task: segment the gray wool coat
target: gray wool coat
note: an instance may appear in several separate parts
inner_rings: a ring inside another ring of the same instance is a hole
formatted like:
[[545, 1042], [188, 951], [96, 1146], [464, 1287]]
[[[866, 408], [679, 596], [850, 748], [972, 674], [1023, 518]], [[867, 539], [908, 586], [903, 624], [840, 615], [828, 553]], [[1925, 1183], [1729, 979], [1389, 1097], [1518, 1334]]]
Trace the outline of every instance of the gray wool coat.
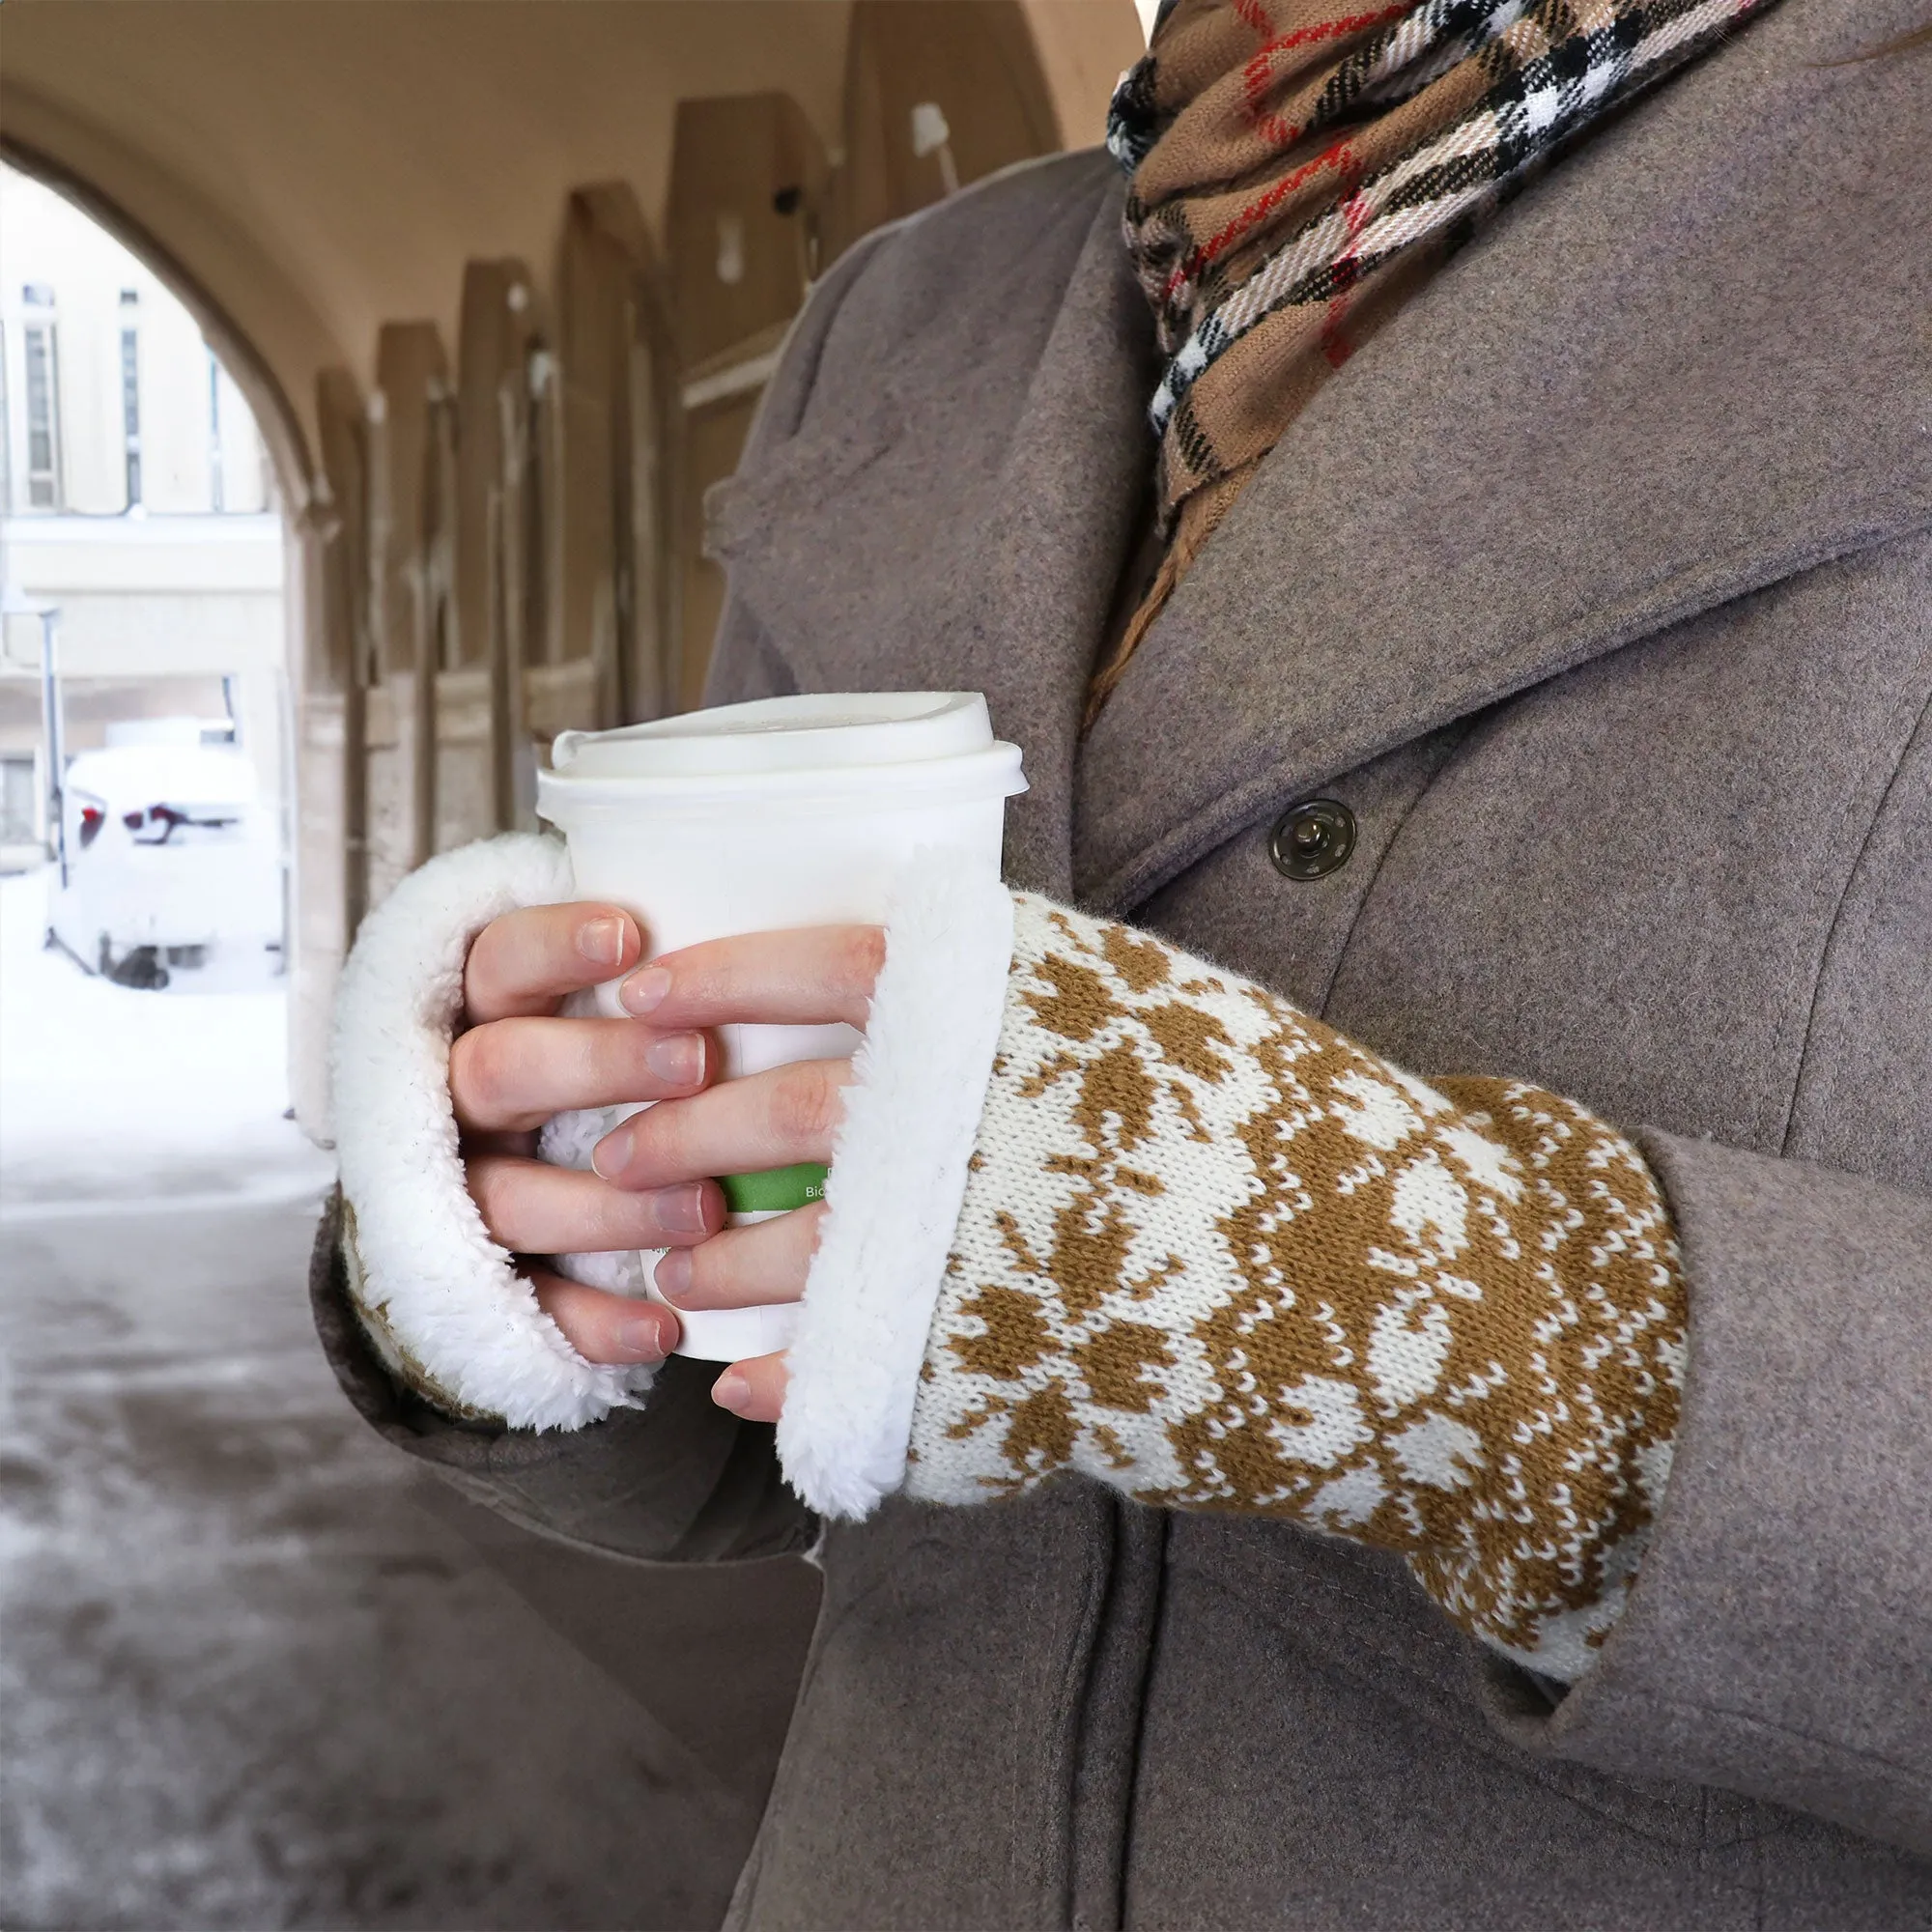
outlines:
[[[1149, 475], [1150, 323], [1119, 244], [1120, 184], [1092, 152], [1016, 169], [857, 246], [830, 272], [796, 327], [739, 475], [715, 500], [713, 540], [731, 581], [711, 697], [875, 687], [983, 689], [1033, 780], [1009, 821], [1012, 880], [1141, 923], [1271, 986], [1418, 1072], [1525, 1075], [1641, 1132], [1687, 1252], [1692, 1351], [1675, 1472], [1634, 1599], [1593, 1671], [1566, 1695], [1465, 1640], [1384, 1556], [1271, 1522], [1151, 1512], [1076, 1480], [971, 1511], [895, 1505], [824, 1538], [825, 1601], [762, 1832], [732, 1908], [738, 1927], [1780, 1927], [1932, 1926], [1932, 54], [1833, 65], [1927, 18], [1904, 0], [1792, 0], [1595, 135], [1506, 211], [1326, 386], [1259, 473], [1084, 741], [1078, 714]], [[672, 1376], [651, 1406], [569, 1436], [479, 1435], [399, 1404], [346, 1328], [325, 1265], [322, 1321], [350, 1391], [387, 1434], [507, 1514], [579, 1542], [656, 1560], [721, 1560], [804, 1547], [814, 1531], [778, 1480], [769, 1441]], [[1269, 865], [1269, 827], [1314, 796], [1346, 803], [1360, 832], [1340, 870], [1296, 884]]]

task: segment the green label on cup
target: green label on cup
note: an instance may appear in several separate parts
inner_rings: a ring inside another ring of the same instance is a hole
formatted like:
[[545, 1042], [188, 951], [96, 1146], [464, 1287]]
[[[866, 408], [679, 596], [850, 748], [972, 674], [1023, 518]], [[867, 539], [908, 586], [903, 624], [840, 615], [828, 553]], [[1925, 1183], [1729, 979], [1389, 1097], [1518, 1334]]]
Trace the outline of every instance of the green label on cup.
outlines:
[[790, 1210], [823, 1199], [827, 1168], [821, 1164], [809, 1162], [779, 1169], [748, 1174], [719, 1177], [729, 1210], [733, 1213], [775, 1212]]

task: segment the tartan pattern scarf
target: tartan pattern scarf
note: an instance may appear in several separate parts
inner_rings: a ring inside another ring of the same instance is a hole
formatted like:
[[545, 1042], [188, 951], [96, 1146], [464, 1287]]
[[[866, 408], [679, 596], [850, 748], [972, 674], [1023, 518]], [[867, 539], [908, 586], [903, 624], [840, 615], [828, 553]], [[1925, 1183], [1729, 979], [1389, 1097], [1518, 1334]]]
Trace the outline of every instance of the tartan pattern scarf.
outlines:
[[1365, 9], [1343, 0], [1166, 0], [1146, 57], [1121, 80], [1111, 106], [1107, 146], [1129, 178], [1124, 226], [1128, 249], [1155, 317], [1166, 366], [1149, 411], [1159, 443], [1156, 486], [1161, 562], [1091, 690], [1090, 721], [1165, 602], [1260, 463], [1323, 381], [1509, 190], [1560, 143], [1707, 46], [1769, 0], [1411, 0]]

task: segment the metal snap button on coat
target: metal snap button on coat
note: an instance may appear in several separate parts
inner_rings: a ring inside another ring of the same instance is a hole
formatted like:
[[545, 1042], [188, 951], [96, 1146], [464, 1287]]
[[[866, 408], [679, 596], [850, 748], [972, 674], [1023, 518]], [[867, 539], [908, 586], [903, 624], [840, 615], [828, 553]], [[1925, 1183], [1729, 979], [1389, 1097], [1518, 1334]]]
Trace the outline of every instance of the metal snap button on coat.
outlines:
[[1355, 817], [1346, 806], [1334, 799], [1315, 799], [1294, 805], [1278, 819], [1269, 837], [1269, 856], [1278, 870], [1293, 881], [1310, 881], [1324, 877], [1346, 864], [1355, 846], [1356, 829]]

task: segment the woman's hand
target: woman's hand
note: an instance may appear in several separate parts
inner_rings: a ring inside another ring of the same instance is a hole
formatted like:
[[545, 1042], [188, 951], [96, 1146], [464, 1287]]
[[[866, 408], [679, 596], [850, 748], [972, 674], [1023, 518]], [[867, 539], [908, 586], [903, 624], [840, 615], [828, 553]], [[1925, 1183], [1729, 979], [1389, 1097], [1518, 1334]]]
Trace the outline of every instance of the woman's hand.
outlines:
[[[526, 909], [496, 920], [472, 943], [465, 979], [467, 1028], [452, 1044], [449, 1078], [470, 1191], [494, 1238], [520, 1254], [666, 1248], [656, 1285], [668, 1300], [696, 1310], [792, 1301], [801, 1297], [823, 1209], [815, 1206], [737, 1231], [724, 1230], [725, 1208], [715, 1177], [829, 1159], [850, 1069], [844, 1061], [805, 1061], [714, 1087], [719, 1054], [706, 1030], [726, 1023], [864, 1024], [884, 951], [884, 932], [873, 926], [820, 927], [715, 941], [662, 957], [625, 980], [618, 998], [633, 1019], [556, 1018], [563, 995], [613, 979], [642, 955], [637, 923], [614, 906], [577, 904]], [[576, 1284], [537, 1264], [529, 1272], [540, 1304], [586, 1360], [621, 1364], [658, 1361], [677, 1343], [677, 1318], [667, 1307]], [[558, 1111], [644, 1100], [660, 1102], [618, 1127], [593, 1151], [593, 1174], [555, 1169], [534, 1159], [536, 1129]], [[783, 1357], [768, 1356], [735, 1364], [718, 1380], [713, 1397], [747, 1419], [775, 1420], [783, 1403]]]

